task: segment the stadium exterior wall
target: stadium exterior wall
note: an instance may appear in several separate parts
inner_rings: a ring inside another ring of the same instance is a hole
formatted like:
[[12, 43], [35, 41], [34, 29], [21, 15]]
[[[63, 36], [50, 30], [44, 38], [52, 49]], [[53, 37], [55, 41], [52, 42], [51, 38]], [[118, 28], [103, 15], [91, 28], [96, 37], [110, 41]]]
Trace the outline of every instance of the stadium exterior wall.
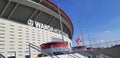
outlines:
[[[29, 47], [29, 43], [31, 43], [39, 47], [41, 47], [39, 46], [43, 43], [56, 41], [60, 41], [61, 39], [61, 34], [56, 33], [42, 29], [37, 28], [26, 25], [21, 24], [14, 22], [6, 20], [2, 18], [0, 18], [0, 54], [1, 54], [7, 57], [10, 56], [16, 56], [16, 58], [25, 58], [25, 55], [29, 55]], [[37, 51], [31, 48], [30, 47], [31, 52], [30, 53], [32, 53], [31, 56], [33, 58], [37, 56], [37, 54], [41, 53]], [[69, 43], [71, 43], [71, 41], [68, 37], [64, 36], [66, 42], [67, 41]]]
[[[58, 21], [60, 20], [59, 17], [58, 13], [57, 13], [53, 10], [48, 7], [50, 6], [45, 6], [40, 3], [37, 3], [32, 0], [0, 0], [0, 55], [2, 54], [3, 56], [8, 57], [15, 56], [17, 58], [25, 58], [26, 55], [30, 55], [31, 53], [31, 58], [33, 58], [37, 56], [40, 52], [34, 49], [29, 47], [29, 43], [31, 43], [40, 48], [40, 45], [43, 43], [49, 42], [60, 41], [62, 40], [62, 36], [60, 32], [59, 25], [60, 22]], [[62, 18], [63, 29], [64, 33], [63, 38], [64, 36], [64, 41], [67, 41], [69, 44], [69, 48], [71, 45], [71, 40], [73, 32], [73, 28], [72, 23], [67, 19], [69, 19], [68, 17], [66, 18], [62, 17], [65, 16], [65, 17], [67, 16], [63, 13], [60, 14], [64, 16], [60, 17]], [[50, 31], [49, 29], [50, 27]]]

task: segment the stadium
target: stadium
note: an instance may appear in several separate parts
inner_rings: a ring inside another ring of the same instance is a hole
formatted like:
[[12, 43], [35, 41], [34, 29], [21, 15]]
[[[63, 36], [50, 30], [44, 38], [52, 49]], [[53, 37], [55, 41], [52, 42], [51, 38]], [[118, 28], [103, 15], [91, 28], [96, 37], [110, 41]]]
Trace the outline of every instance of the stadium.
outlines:
[[[68, 16], [60, 9], [54, 4], [51, 2], [47, 0], [0, 0], [0, 54], [5, 57], [12, 58], [25, 58], [29, 57], [34, 58], [40, 53], [38, 51], [29, 47], [29, 44], [32, 44], [36, 46], [40, 47], [41, 44], [49, 42], [53, 42], [62, 41], [62, 37], [61, 33], [63, 34], [64, 42], [65, 40], [68, 44], [68, 47], [71, 47], [71, 40], [73, 33], [73, 26]], [[63, 30], [63, 33], [61, 30], [60, 23], [60, 19], [58, 18], [61, 18]], [[60, 17], [59, 15], [58, 8], [60, 11]], [[31, 55], [31, 56], [28, 55], [32, 54]]]
[[[119, 53], [120, 55], [120, 40], [103, 43], [92, 44], [88, 45], [78, 46], [72, 47], [72, 38], [74, 31], [73, 25], [70, 19], [64, 11], [59, 8], [59, 2], [57, 5], [53, 3], [49, 0], [0, 0], [0, 58], [120, 58]], [[78, 40], [80, 44], [81, 41]]]

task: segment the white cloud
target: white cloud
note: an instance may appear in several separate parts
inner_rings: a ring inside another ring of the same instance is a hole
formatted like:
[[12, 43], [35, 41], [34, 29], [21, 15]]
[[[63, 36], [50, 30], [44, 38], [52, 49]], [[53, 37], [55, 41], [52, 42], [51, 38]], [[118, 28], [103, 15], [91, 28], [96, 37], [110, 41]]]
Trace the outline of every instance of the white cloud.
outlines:
[[[107, 42], [104, 40], [97, 40], [96, 42], [92, 42], [91, 44], [95, 44]], [[90, 41], [85, 41], [85, 43], [84, 41], [85, 45], [90, 45]]]
[[85, 41], [85, 45], [88, 47], [99, 47], [104, 44], [99, 44], [101, 43], [105, 43], [107, 41], [103, 40], [98, 40], [95, 42], [90, 43], [90, 41]]
[[103, 43], [107, 41], [104, 40], [98, 40], [97, 43]]
[[112, 31], [106, 30], [105, 33], [108, 33]]
[[[116, 40], [120, 40], [119, 38], [120, 38], [120, 30], [112, 30], [112, 31], [107, 30], [103, 32], [97, 32], [94, 35], [96, 39], [96, 40], [101, 40], [100, 42], [102, 42], [103, 41], [104, 42], [104, 41], [108, 42], [107, 41], [116, 41]], [[104, 41], [103, 40], [104, 40]], [[98, 41], [99, 42], [99, 41]]]
[[90, 45], [90, 42], [88, 41], [83, 42], [86, 44], [84, 45]]

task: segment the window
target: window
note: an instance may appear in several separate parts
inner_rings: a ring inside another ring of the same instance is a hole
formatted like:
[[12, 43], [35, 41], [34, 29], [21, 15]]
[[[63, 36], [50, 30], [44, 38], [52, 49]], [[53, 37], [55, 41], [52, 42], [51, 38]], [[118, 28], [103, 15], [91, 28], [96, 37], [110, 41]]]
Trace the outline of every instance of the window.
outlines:
[[0, 33], [0, 35], [6, 35], [4, 33]]
[[5, 23], [0, 23], [1, 25], [5, 25]]
[[17, 38], [20, 40], [22, 40], [22, 38]]
[[19, 54], [19, 56], [22, 56], [22, 54]]
[[23, 28], [20, 26], [18, 26], [18, 28]]
[[14, 31], [9, 31], [12, 33], [14, 33]]
[[21, 49], [23, 48], [19, 48], [17, 49]]
[[24, 43], [22, 41], [18, 41], [18, 43]]
[[13, 49], [15, 48], [11, 48], [9, 49]]
[[12, 30], [14, 30], [14, 28], [9, 28]]
[[30, 36], [25, 36], [28, 37]]
[[14, 34], [10, 34], [10, 36], [14, 36]]
[[22, 29], [17, 29], [20, 31], [22, 31]]
[[25, 39], [28, 40], [30, 39]]
[[30, 49], [28, 48], [30, 47], [26, 48], [26, 49]]
[[19, 35], [19, 37], [22, 37], [22, 35]]
[[15, 39], [12, 37], [10, 37], [10, 39]]
[[29, 32], [27, 29], [26, 32]]
[[22, 32], [17, 32], [20, 34], [22, 34]]
[[32, 37], [34, 41], [35, 38], [36, 37]]
[[13, 43], [15, 41], [10, 41], [10, 43]]
[[35, 43], [34, 41], [33, 43]]
[[0, 49], [4, 49], [5, 48], [0, 47]]
[[0, 42], [0, 45], [4, 45], [5, 44], [1, 44]]
[[26, 33], [26, 35], [29, 35], [29, 33]]
[[28, 29], [30, 28], [25, 28]]
[[5, 30], [0, 30], [0, 31], [5, 32]]
[[0, 26], [0, 28], [6, 28], [4, 26]]
[[31, 34], [34, 35], [36, 34]]
[[4, 40], [0, 40], [0, 42], [6, 42]]
[[14, 46], [14, 44], [10, 44], [10, 46]]
[[36, 32], [31, 32], [34, 33]]
[[19, 46], [23, 46], [24, 45], [19, 44]]
[[16, 26], [14, 25], [9, 25], [12, 26]]
[[1, 38], [6, 38], [4, 37], [0, 37]]

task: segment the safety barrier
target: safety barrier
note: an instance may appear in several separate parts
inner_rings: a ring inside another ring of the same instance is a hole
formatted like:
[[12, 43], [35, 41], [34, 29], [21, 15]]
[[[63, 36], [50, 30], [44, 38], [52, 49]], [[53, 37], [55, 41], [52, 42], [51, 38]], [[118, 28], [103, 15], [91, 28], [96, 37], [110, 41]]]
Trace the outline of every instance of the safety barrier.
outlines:
[[93, 44], [87, 45], [85, 46], [90, 47], [92, 46], [91, 45], [93, 46], [92, 47], [97, 48], [112, 48], [110, 47], [120, 46], [120, 40], [115, 40], [117, 41], [113, 41], [101, 43]]

